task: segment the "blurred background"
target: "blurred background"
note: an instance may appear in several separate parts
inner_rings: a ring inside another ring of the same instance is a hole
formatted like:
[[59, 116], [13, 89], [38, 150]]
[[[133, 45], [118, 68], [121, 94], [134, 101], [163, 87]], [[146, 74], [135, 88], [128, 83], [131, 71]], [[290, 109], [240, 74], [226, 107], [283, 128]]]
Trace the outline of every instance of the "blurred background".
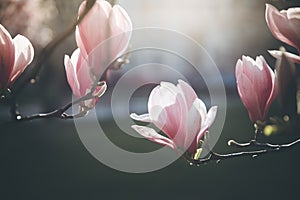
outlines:
[[[92, 157], [82, 144], [78, 136], [73, 122], [61, 120], [52, 119], [21, 123], [0, 123], [0, 199], [161, 199], [165, 198], [182, 199], [200, 198], [217, 199], [226, 198], [241, 199], [280, 199], [284, 198], [299, 199], [298, 186], [300, 162], [298, 158], [300, 152], [298, 147], [283, 152], [251, 158], [240, 158], [224, 161], [218, 164], [212, 163], [198, 167], [189, 166], [184, 160], [179, 160], [162, 170], [144, 174], [127, 174], [108, 168]], [[276, 40], [269, 31], [264, 18], [265, 3], [269, 3], [280, 9], [284, 9], [295, 6], [300, 6], [300, 2], [296, 0], [189, 0], [185, 1], [173, 0], [164, 0], [159, 2], [147, 0], [119, 0], [118, 3], [125, 8], [132, 20], [134, 28], [155, 27], [176, 31], [190, 37], [203, 46], [220, 70], [227, 94], [227, 114], [223, 132], [214, 150], [218, 152], [230, 152], [235, 149], [227, 148], [227, 140], [234, 138], [239, 141], [249, 141], [252, 137], [252, 126], [247, 113], [237, 95], [234, 73], [236, 61], [243, 55], [248, 55], [254, 58], [262, 54], [273, 69], [276, 61], [266, 51], [270, 49], [277, 49], [284, 44]], [[13, 36], [19, 33], [29, 37], [35, 48], [36, 55], [53, 39], [65, 30], [76, 18], [80, 0], [0, 0], [0, 23], [4, 25]], [[154, 62], [160, 64], [172, 63], [174, 69], [182, 72], [201, 98], [210, 106], [207, 87], [201, 76], [193, 71], [192, 67], [178, 62], [171, 56], [156, 52], [142, 54], [133, 54], [128, 64], [118, 71], [113, 71], [108, 82], [109, 88], [97, 106], [97, 113], [99, 122], [111, 140], [124, 149], [139, 152], [146, 152], [160, 147], [144, 139], [130, 137], [117, 127], [111, 115], [110, 102], [113, 88], [120, 78], [137, 64]], [[27, 115], [55, 110], [71, 101], [72, 95], [67, 83], [63, 63], [64, 54], [71, 55], [76, 46], [73, 33], [50, 55], [41, 72], [36, 84], [26, 86], [18, 101], [21, 113]], [[155, 85], [146, 85], [134, 93], [131, 109], [140, 113], [147, 112], [147, 97]], [[286, 142], [299, 137], [299, 133], [288, 135], [276, 135], [264, 139], [276, 142]], [[175, 45], [197, 59], [198, 54], [191, 49], [186, 48], [185, 44], [172, 41], [171, 45]], [[0, 119], [7, 120], [9, 116], [9, 107], [0, 103]], [[140, 73], [136, 78], [148, 81], [155, 77]], [[278, 111], [276, 101], [269, 114], [275, 115]], [[209, 70], [211, 64], [203, 63], [203, 67]], [[285, 45], [288, 51], [295, 52], [295, 50]], [[170, 77], [174, 84], [178, 77]], [[158, 70], [155, 78], [159, 78], [161, 74]], [[86, 124], [92, 123], [87, 116]], [[134, 82], [134, 78], [127, 81]], [[207, 78], [214, 80], [213, 76]]]

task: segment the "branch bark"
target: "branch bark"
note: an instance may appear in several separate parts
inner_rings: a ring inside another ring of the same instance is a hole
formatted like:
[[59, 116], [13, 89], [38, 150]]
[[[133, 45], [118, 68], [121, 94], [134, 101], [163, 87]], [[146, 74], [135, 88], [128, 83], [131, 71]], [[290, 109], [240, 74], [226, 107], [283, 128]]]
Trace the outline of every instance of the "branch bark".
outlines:
[[281, 151], [286, 150], [297, 145], [299, 142], [300, 144], [300, 139], [298, 139], [290, 143], [284, 144], [279, 144], [261, 143], [254, 140], [249, 141], [251, 142], [245, 143], [240, 143], [236, 142], [233, 140], [229, 141], [229, 146], [234, 146], [240, 148], [254, 147], [258, 147], [263, 148], [258, 150], [244, 151], [236, 152], [225, 154], [216, 153], [212, 151], [204, 158], [197, 160], [192, 159], [188, 159], [188, 163], [189, 161], [191, 165], [194, 165], [199, 166], [199, 165], [214, 161], [218, 163], [223, 160], [225, 160], [238, 157], [244, 157], [249, 156], [256, 157], [263, 154], [272, 153]]
[[93, 96], [92, 92], [91, 92], [86, 95], [80, 98], [73, 102], [68, 103], [68, 104], [61, 108], [50, 112], [32, 115], [23, 117], [20, 115], [17, 116], [17, 120], [20, 121], [30, 121], [38, 119], [51, 118], [70, 119], [72, 119], [82, 117], [86, 115], [88, 111], [86, 110], [84, 110], [74, 115], [70, 115], [66, 113], [65, 112], [74, 105], [78, 104], [83, 101], [95, 98], [97, 97]]

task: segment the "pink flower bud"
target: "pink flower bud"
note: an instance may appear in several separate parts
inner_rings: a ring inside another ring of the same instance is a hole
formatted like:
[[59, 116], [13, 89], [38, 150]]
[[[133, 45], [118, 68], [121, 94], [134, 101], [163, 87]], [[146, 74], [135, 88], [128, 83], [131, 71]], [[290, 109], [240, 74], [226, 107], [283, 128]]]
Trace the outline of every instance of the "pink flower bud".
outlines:
[[97, 82], [92, 74], [89, 66], [85, 59], [82, 55], [79, 48], [73, 52], [71, 58], [67, 55], [65, 55], [64, 63], [68, 82], [72, 90], [72, 91], [76, 98], [80, 98], [90, 93], [93, 88], [93, 87], [97, 87], [93, 93], [94, 98], [84, 101], [80, 104], [81, 107], [88, 110], [89, 109], [93, 108], [97, 102], [99, 97], [103, 95], [107, 87], [104, 81], [102, 84], [96, 85]]
[[265, 15], [267, 23], [273, 35], [279, 40], [294, 47], [300, 52], [300, 8], [291, 8], [287, 10], [278, 11], [278, 9], [273, 6], [269, 4], [266, 4], [266, 10]]
[[148, 106], [149, 114], [138, 115], [134, 113], [129, 116], [133, 119], [139, 121], [152, 123], [166, 134], [167, 137], [158, 134], [154, 129], [144, 126], [133, 125], [132, 128], [146, 138], [161, 145], [165, 145], [175, 150], [178, 148], [188, 152], [193, 155], [197, 152], [198, 144], [215, 119], [217, 111], [217, 107], [213, 106], [208, 112], [204, 103], [198, 98], [193, 88], [183, 81], [179, 80], [177, 86], [167, 82], [161, 82], [161, 84], [153, 89], [149, 97]]
[[32, 61], [34, 56], [34, 50], [32, 45], [29, 40], [25, 37], [21, 35], [17, 35], [13, 40], [8, 32], [0, 23], [0, 81], [0, 89], [9, 88], [25, 69]]
[[[86, 16], [78, 26], [76, 30], [76, 38], [77, 44], [81, 51], [83, 56], [88, 59], [88, 61], [92, 67], [94, 73], [97, 77], [101, 75], [109, 65], [113, 61], [123, 54], [128, 46], [131, 35], [132, 27], [132, 23], [128, 15], [124, 9], [120, 6], [116, 5], [112, 7], [109, 2], [105, 1], [97, 0], [92, 8]], [[79, 14], [83, 12], [86, 5], [86, 0], [80, 6], [79, 10]]]
[[263, 57], [264, 56], [258, 56], [255, 61], [250, 57], [243, 56], [242, 59], [237, 60], [236, 69], [236, 75], [238, 92], [243, 103], [247, 109], [249, 114], [250, 119], [254, 122], [258, 121], [265, 121], [267, 114], [269, 110], [270, 106], [277, 94], [277, 85], [275, 81], [275, 74], [268, 65]]

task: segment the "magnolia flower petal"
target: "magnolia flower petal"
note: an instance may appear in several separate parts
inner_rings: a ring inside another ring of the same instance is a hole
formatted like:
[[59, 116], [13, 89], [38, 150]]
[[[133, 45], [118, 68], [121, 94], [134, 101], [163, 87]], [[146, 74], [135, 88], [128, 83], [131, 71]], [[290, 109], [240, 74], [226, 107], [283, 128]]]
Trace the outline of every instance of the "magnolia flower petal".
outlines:
[[[177, 95], [175, 104], [165, 107], [163, 109], [157, 121], [152, 120], [154, 121], [153, 122], [157, 127], [162, 126], [162, 128], [160, 128], [168, 137], [172, 139], [177, 146], [183, 147], [184, 145], [185, 138], [186, 134], [187, 118], [187, 114], [188, 112], [185, 105], [183, 104], [183, 100], [181, 95]], [[161, 123], [164, 122], [163, 124]]]
[[171, 149], [175, 149], [176, 147], [172, 140], [161, 135], [157, 133], [154, 129], [147, 127], [143, 126], [133, 125], [134, 126], [130, 126], [141, 135], [147, 139], [156, 143], [166, 146], [170, 147]]
[[287, 11], [287, 18], [290, 19], [300, 19], [300, 7], [296, 7], [294, 8], [289, 8]]
[[260, 110], [263, 111], [264, 111], [263, 118], [267, 117], [266, 116], [266, 112], [268, 112], [269, 108], [268, 108], [270, 105], [269, 100], [272, 96], [273, 90], [274, 92], [275, 78], [274, 73], [268, 65], [263, 56], [258, 56], [256, 60], [256, 63], [258, 63], [262, 65], [262, 70], [260, 74], [255, 77], [255, 80], [256, 90], [259, 91], [257, 94], [260, 104]]
[[300, 50], [300, 8], [298, 7], [296, 8], [289, 8], [287, 11], [287, 17], [289, 21], [290, 27], [292, 28], [296, 38], [296, 42], [298, 51]]
[[130, 113], [130, 117], [135, 120], [138, 121], [150, 123], [151, 121], [150, 117], [148, 113], [147, 114], [137, 115], [136, 113], [132, 113], [131, 115]]
[[[167, 145], [173, 142], [171, 146], [176, 147], [189, 152], [192, 155], [196, 153], [198, 145], [197, 137], [203, 128], [202, 127], [207, 119], [205, 131], [209, 128], [215, 119], [216, 107], [210, 109], [209, 113], [207, 113], [206, 107], [202, 100], [198, 99], [192, 88], [180, 80], [177, 86], [171, 83], [163, 82], [152, 90], [149, 98], [148, 105], [149, 114], [140, 115], [140, 116], [133, 113], [130, 117], [137, 120], [147, 122], [151, 122], [167, 135], [168, 142], [166, 143], [166, 138], [160, 135], [153, 130], [145, 127], [144, 126], [142, 132], [140, 127], [137, 131], [139, 132], [147, 138], [158, 143]], [[191, 100], [186, 98], [196, 97], [190, 109], [188, 109], [187, 102]], [[136, 129], [141, 126], [132, 126]]]
[[[167, 91], [169, 91], [169, 95], [174, 96], [176, 99], [175, 104], [172, 105], [175, 105], [177, 107], [178, 113], [182, 113], [177, 118], [181, 117], [181, 121], [185, 121], [187, 117], [188, 109], [189, 109], [186, 102], [186, 98], [187, 98], [180, 88], [171, 83], [167, 82], [161, 82], [160, 87], [161, 92], [164, 93]], [[164, 108], [169, 106], [168, 103], [170, 102], [163, 102], [163, 104], [159, 104]]]
[[266, 103], [265, 113], [264, 114], [264, 118], [266, 117], [268, 110], [269, 112], [269, 106], [270, 108], [271, 104], [277, 96], [278, 94], [278, 82], [276, 81], [277, 77], [277, 74], [275, 70], [275, 72], [268, 67], [269, 73], [271, 77], [271, 79], [270, 83], [272, 84], [272, 88], [270, 94], [270, 95]]
[[87, 57], [87, 61], [92, 69], [93, 73], [96, 78], [96, 79], [100, 79], [107, 71], [110, 65], [116, 58], [115, 56], [109, 53], [111, 49], [115, 48], [111, 45], [111, 39], [104, 41], [98, 45], [95, 45], [93, 50], [91, 51]]
[[162, 82], [160, 83], [161, 89], [166, 89], [170, 91], [168, 92], [170, 92], [174, 95], [176, 95], [180, 93], [179, 87], [178, 89], [174, 84], [173, 84], [169, 82]]
[[265, 17], [270, 30], [274, 36], [275, 37], [281, 41], [290, 45], [298, 49], [299, 51], [300, 43], [300, 38], [296, 31], [299, 31], [299, 27], [296, 27], [297, 25], [299, 26], [299, 23], [294, 24], [294, 21], [290, 21], [288, 18], [287, 13], [288, 12], [284, 11], [279, 12], [278, 9], [273, 6], [269, 4], [266, 4], [266, 8]]
[[[252, 116], [251, 119], [255, 121], [258, 120], [264, 120], [269, 107], [271, 103], [270, 96], [273, 96], [274, 87], [275, 83], [274, 78], [274, 73], [268, 65], [264, 58], [261, 56], [257, 56], [255, 60], [247, 56], [243, 56], [242, 60], [238, 60], [236, 67], [236, 74], [238, 91], [242, 101], [248, 110], [250, 116]], [[256, 119], [254, 117], [259, 117]]]
[[240, 97], [243, 103], [247, 109], [251, 120], [254, 121], [259, 120], [263, 121], [263, 110], [262, 112], [259, 108], [259, 103], [256, 90], [255, 89], [253, 86], [253, 84], [248, 78], [245, 74], [240, 74], [237, 78], [237, 82], [238, 90]]
[[235, 73], [236, 78], [241, 74], [243, 74], [243, 61], [240, 59], [239, 59], [236, 64]]
[[202, 100], [197, 98], [197, 102], [199, 103], [199, 106], [197, 107], [200, 114], [202, 120], [201, 121], [201, 126], [203, 126], [204, 120], [205, 119], [207, 114], [207, 110], [206, 106]]
[[176, 144], [182, 147], [184, 142], [184, 137], [186, 130], [187, 107], [185, 103], [182, 95], [176, 86], [170, 83], [162, 82], [161, 84], [153, 89], [150, 95], [148, 103], [148, 109], [150, 118], [153, 123], [166, 134], [169, 138], [174, 139]]
[[171, 92], [171, 90], [166, 87], [161, 87], [163, 86], [158, 85], [151, 91], [148, 102], [148, 109], [150, 117], [152, 120], [157, 121], [158, 117], [161, 112], [162, 109], [168, 106], [172, 105], [176, 103], [176, 94], [178, 93]]
[[211, 127], [214, 122], [216, 118], [217, 112], [217, 106], [214, 106], [210, 108], [207, 114], [205, 119], [202, 119], [202, 121], [204, 121], [203, 125], [202, 125], [200, 130], [197, 135], [197, 139], [196, 140], [198, 144], [199, 142], [204, 136], [204, 135], [209, 128]]
[[[76, 73], [79, 84], [79, 89], [81, 96], [83, 96], [87, 94], [86, 90], [91, 90], [93, 86], [96, 86], [96, 82], [97, 84], [98, 80], [93, 80], [93, 74], [91, 71], [91, 69], [86, 61], [80, 53], [78, 60], [79, 58], [77, 69], [77, 73]], [[79, 64], [80, 62], [80, 66]]]
[[[74, 79], [69, 81], [75, 81], [77, 87], [72, 89], [76, 97], [81, 97], [87, 94], [88, 93], [87, 90], [89, 90], [90, 91], [92, 87], [94, 82], [91, 77], [92, 77], [91, 69], [90, 68], [88, 63], [84, 57], [83, 56], [80, 49], [78, 47], [73, 53], [71, 57], [70, 62], [72, 63], [72, 67], [74, 71]], [[67, 60], [65, 62], [69, 60], [67, 58]]]
[[76, 74], [78, 70], [78, 66], [82, 66], [80, 65], [82, 64], [78, 63], [80, 61], [79, 57], [81, 56], [80, 53], [81, 55], [81, 50], [78, 48], [74, 50], [71, 56], [70, 61], [72, 64], [75, 72]]
[[122, 33], [123, 31], [127, 32], [132, 30], [132, 23], [130, 18], [126, 11], [120, 6], [119, 5], [115, 5], [112, 9], [110, 17], [110, 23], [112, 34], [119, 34], [121, 29]]
[[182, 91], [184, 98], [185, 96], [186, 105], [187, 103], [187, 108], [190, 109], [193, 105], [194, 101], [197, 99], [197, 95], [194, 90], [190, 85], [185, 82], [181, 80], [178, 80], [178, 84], [177, 87]]
[[110, 28], [111, 36], [112, 37], [109, 42], [111, 43], [111, 59], [115, 59], [123, 54], [127, 48], [129, 44], [129, 41], [131, 37], [132, 27], [132, 23], [130, 18], [127, 13], [121, 6], [117, 5], [115, 5], [112, 9], [109, 19], [109, 24]]
[[[77, 81], [76, 70], [76, 65], [73, 64], [70, 57], [67, 55], [65, 55], [64, 60], [64, 64], [67, 77], [67, 81], [68, 81], [70, 88], [71, 86], [72, 91], [76, 97], [80, 97], [79, 84], [78, 79]], [[78, 60], [79, 50], [80, 49], [78, 49], [74, 51], [72, 55], [72, 59], [75, 60], [76, 56]]]
[[[251, 83], [255, 83], [257, 80], [256, 81], [257, 76], [260, 76], [262, 69], [263, 71], [263, 67], [262, 63], [256, 63], [255, 60], [248, 56], [242, 56], [242, 65], [241, 70], [242, 68], [242, 73], [246, 75], [251, 82]], [[257, 58], [256, 60], [258, 60]]]
[[1, 62], [0, 69], [0, 89], [4, 88], [9, 86], [10, 78], [11, 74], [13, 70], [15, 55], [15, 51], [12, 39], [10, 34], [0, 23], [0, 64]]
[[[93, 50], [94, 46], [99, 44], [103, 41], [108, 38], [108, 33], [107, 29], [109, 28], [108, 22], [109, 14], [112, 8], [108, 1], [96, 1], [93, 7], [81, 22], [78, 26], [78, 32], [76, 35], [76, 39], [78, 47], [83, 51], [84, 55], [85, 56], [86, 56]], [[79, 15], [82, 13], [85, 8], [86, 2], [83, 2], [80, 7], [79, 10]]]
[[200, 112], [203, 103], [200, 99], [196, 98], [190, 110], [189, 111], [187, 121], [187, 131], [184, 143], [185, 150], [186, 148], [190, 154], [192, 154], [196, 153], [198, 146], [198, 141], [196, 140], [197, 136], [201, 129], [202, 120], [204, 120], [204, 118], [201, 118]]
[[13, 40], [13, 41], [15, 48], [15, 58], [14, 67], [10, 77], [10, 82], [13, 83], [17, 78], [26, 68], [32, 61], [34, 57], [34, 49], [30, 41], [25, 37], [21, 35], [17, 35]]
[[[300, 64], [300, 56], [293, 54], [294, 53], [285, 52], [285, 56], [292, 62], [298, 64]], [[283, 53], [281, 52], [283, 51], [275, 50], [271, 50], [267, 51], [275, 58], [277, 59], [281, 59]]]
[[217, 113], [218, 107], [216, 106], [212, 106], [209, 110], [204, 121], [205, 121], [204, 123], [204, 127], [206, 127], [210, 128], [213, 123], [214, 123]]
[[237, 62], [236, 67], [236, 76], [238, 76], [240, 74], [245, 74], [248, 78], [252, 84], [256, 84], [255, 83], [264, 81], [263, 77], [265, 76], [263, 74], [262, 76], [264, 69], [264, 60], [261, 60], [260, 57], [256, 57], [256, 60], [248, 56], [242, 56], [242, 60]]
[[87, 58], [88, 54], [87, 51], [85, 47], [85, 43], [82, 41], [78, 26], [76, 26], [75, 35], [76, 43], [78, 47], [81, 51], [85, 58], [86, 56]]
[[[128, 46], [131, 35], [132, 27], [132, 23], [128, 15], [124, 9], [117, 5], [116, 4], [113, 8], [108, 1], [103, 1], [97, 0], [92, 8], [82, 21], [76, 28], [76, 41], [78, 46], [81, 50], [83, 56], [87, 61], [92, 69], [94, 76], [98, 79], [105, 73], [109, 74], [108, 68], [112, 62], [124, 53]], [[82, 14], [86, 6], [86, 0], [81, 5], [79, 9], [78, 15]]]

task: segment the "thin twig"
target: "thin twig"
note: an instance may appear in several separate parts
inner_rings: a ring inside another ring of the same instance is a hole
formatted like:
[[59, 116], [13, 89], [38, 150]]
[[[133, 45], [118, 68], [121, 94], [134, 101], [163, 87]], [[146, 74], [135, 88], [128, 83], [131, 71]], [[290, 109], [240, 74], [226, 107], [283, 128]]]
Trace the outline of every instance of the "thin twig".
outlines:
[[265, 147], [265, 149], [246, 151], [237, 152], [226, 154], [222, 154], [216, 153], [212, 151], [204, 158], [197, 160], [192, 159], [188, 159], [189, 163], [193, 165], [199, 165], [213, 161], [219, 162], [222, 160], [224, 160], [237, 157], [242, 157], [249, 156], [256, 157], [256, 156], [268, 153], [276, 152], [284, 150], [294, 146], [299, 143], [300, 143], [300, 139], [298, 139], [290, 143], [284, 144], [278, 144], [260, 143], [256, 141], [252, 140], [250, 142], [246, 143], [239, 143], [235, 142], [234, 144], [241, 148], [249, 147], [253, 146], [258, 147]]
[[86, 115], [87, 111], [85, 110], [82, 111], [77, 114], [73, 115], [68, 115], [70, 114], [65, 113], [68, 109], [72, 107], [72, 105], [78, 104], [83, 101], [95, 98], [97, 98], [91, 94], [93, 93], [88, 93], [88, 94], [80, 98], [73, 102], [71, 102], [67, 104], [62, 108], [46, 113], [32, 115], [30, 116], [23, 117], [19, 115], [18, 116], [17, 120], [20, 121], [29, 121], [38, 119], [49, 118], [71, 119], [82, 117]]
[[[259, 142], [255, 140], [252, 140], [246, 143], [240, 143], [233, 140], [230, 140], [228, 143], [228, 145], [234, 147], [238, 148], [251, 147], [262, 147], [274, 149], [277, 148], [286, 147], [286, 145], [291, 145], [289, 144], [285, 144], [281, 145], [277, 144], [263, 143]], [[297, 139], [295, 142], [298, 141]]]

